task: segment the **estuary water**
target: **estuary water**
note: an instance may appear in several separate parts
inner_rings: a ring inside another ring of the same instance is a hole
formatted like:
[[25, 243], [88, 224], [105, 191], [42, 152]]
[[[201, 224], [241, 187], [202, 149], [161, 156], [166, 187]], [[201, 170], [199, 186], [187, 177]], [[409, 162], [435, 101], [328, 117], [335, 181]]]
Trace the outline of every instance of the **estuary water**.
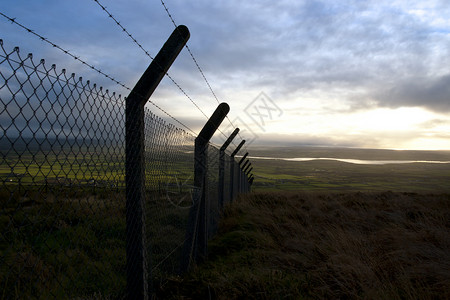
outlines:
[[288, 158], [266, 157], [251, 157], [249, 158], [256, 159], [278, 160], [291, 161], [301, 161], [324, 160], [331, 160], [338, 161], [355, 164], [372, 165], [398, 164], [417, 163], [422, 163], [443, 164], [450, 164], [450, 161], [425, 160], [370, 160], [352, 159], [330, 158], [323, 157], [317, 158], [310, 158], [306, 157], [296, 158]]

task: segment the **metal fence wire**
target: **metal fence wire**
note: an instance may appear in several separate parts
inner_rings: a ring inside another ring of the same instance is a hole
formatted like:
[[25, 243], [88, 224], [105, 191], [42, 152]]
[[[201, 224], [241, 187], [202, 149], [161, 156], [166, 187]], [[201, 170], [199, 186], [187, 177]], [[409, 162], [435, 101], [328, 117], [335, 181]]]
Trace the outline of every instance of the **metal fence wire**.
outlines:
[[[0, 176], [0, 295], [1, 299], [98, 298], [127, 298], [127, 261], [133, 263], [133, 254], [127, 256], [127, 230], [126, 179], [134, 173], [126, 174], [125, 123], [125, 99], [63, 70], [58, 71], [55, 65], [47, 66], [43, 59], [36, 63], [31, 54], [23, 56], [17, 47], [8, 52], [0, 39], [0, 151], [1, 155]], [[210, 239], [217, 230], [221, 209], [219, 181], [219, 150], [211, 144], [207, 145], [206, 180], [200, 186], [194, 185], [195, 136], [163, 120], [146, 108], [144, 114], [144, 140], [145, 200], [143, 204], [143, 249], [137, 249], [146, 254], [145, 269], [148, 274], [148, 288], [150, 292], [169, 277], [186, 270], [196, 259], [201, 248], [198, 241]], [[233, 157], [224, 155], [224, 170], [223, 203], [228, 203], [240, 192], [249, 190], [248, 180]], [[204, 211], [199, 209], [199, 201], [204, 201]], [[196, 221], [202, 218], [206, 221], [201, 225]]]
[[216, 233], [217, 229], [218, 221], [220, 214], [220, 210], [218, 190], [219, 177], [219, 150], [213, 145], [209, 144], [208, 146], [206, 179], [207, 183], [207, 198], [206, 196], [207, 204], [207, 217], [208, 223], [207, 230], [208, 238], [210, 238]]
[[180, 271], [180, 257], [185, 238], [189, 209], [192, 205], [193, 198], [192, 194], [194, 175], [193, 163], [194, 159], [194, 136], [166, 122], [146, 109], [145, 114], [145, 145], [146, 187], [145, 224], [146, 240], [149, 246], [147, 250], [151, 263], [150, 273], [155, 281], [164, 279], [167, 275], [176, 274]]
[[120, 96], [109, 92], [64, 70], [58, 71], [55, 65], [47, 67], [44, 60], [35, 63], [31, 54], [23, 57], [17, 47], [8, 53], [1, 42], [0, 65], [0, 123], [1, 175], [0, 210], [0, 294], [2, 298], [63, 298], [82, 297], [96, 294], [120, 296], [126, 285], [125, 266], [124, 143], [124, 103]]

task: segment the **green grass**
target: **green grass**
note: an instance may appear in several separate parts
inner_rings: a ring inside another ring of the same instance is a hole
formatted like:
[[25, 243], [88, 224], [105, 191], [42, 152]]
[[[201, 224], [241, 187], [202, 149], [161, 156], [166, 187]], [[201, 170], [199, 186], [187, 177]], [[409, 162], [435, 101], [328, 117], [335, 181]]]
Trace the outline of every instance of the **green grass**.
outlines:
[[277, 191], [292, 190], [315, 191], [383, 191], [387, 190], [417, 192], [450, 192], [450, 164], [430, 164], [422, 163], [375, 165], [359, 165], [335, 161], [309, 161], [305, 162], [253, 159], [252, 162], [255, 179], [252, 189], [256, 191]]
[[[120, 149], [111, 149], [104, 147], [74, 147], [62, 146], [59, 150], [36, 147], [15, 152], [4, 147], [0, 175], [0, 259], [0, 299], [94, 298], [109, 299], [122, 298], [125, 294], [126, 259], [125, 254], [125, 227], [124, 156]], [[180, 251], [185, 237], [190, 201], [189, 187], [193, 181], [193, 153], [185, 153], [182, 147], [173, 150], [178, 153], [162, 152], [146, 166], [147, 181], [146, 186], [148, 192], [145, 212], [147, 241], [152, 246], [147, 249], [152, 261], [148, 266], [156, 283], [169, 275], [178, 272]]]
[[33, 299], [89, 297], [99, 292], [106, 297], [121, 297], [125, 288], [125, 214], [124, 195], [111, 192], [95, 195], [79, 191], [70, 191], [70, 199], [68, 188], [61, 188], [55, 193], [46, 193], [34, 191], [11, 192], [3, 188], [0, 200], [2, 210], [0, 225], [3, 229], [0, 238], [0, 284], [1, 298]]
[[158, 296], [165, 299], [410, 299], [449, 299], [450, 292], [450, 238], [448, 234], [450, 227], [450, 195], [382, 192], [370, 193], [331, 193], [280, 192], [274, 193], [256, 193], [242, 197], [226, 208], [219, 229], [219, 234], [209, 243], [209, 258], [207, 262], [196, 267], [184, 277], [174, 277], [166, 284], [160, 287]]
[[[447, 165], [412, 164], [408, 165], [364, 166], [330, 161], [292, 162], [276, 160], [252, 160], [256, 179], [252, 189], [258, 191], [282, 191], [325, 192], [330, 195], [316, 198], [316, 194], [303, 194], [302, 199], [291, 195], [260, 194], [238, 202], [226, 210], [219, 237], [210, 243], [210, 261], [186, 278], [172, 277], [168, 283], [166, 277], [177, 271], [182, 243], [184, 239], [190, 198], [183, 199], [192, 183], [192, 153], [170, 161], [158, 160], [147, 166], [149, 195], [146, 206], [147, 238], [151, 246], [153, 282], [162, 297], [215, 298], [266, 298], [270, 299], [303, 297], [334, 298], [338, 295], [378, 295], [374, 291], [345, 289], [341, 294], [333, 294], [322, 286], [317, 286], [317, 281], [327, 281], [321, 277], [315, 278], [314, 265], [309, 259], [319, 250], [307, 248], [321, 240], [312, 240], [306, 246], [308, 257], [296, 257], [303, 248], [296, 248], [296, 243], [308, 243], [302, 239], [309, 234], [332, 231], [328, 226], [348, 218], [348, 205], [364, 208], [397, 194], [372, 195], [363, 201], [355, 196], [338, 196], [334, 199], [333, 191], [372, 191], [449, 192], [450, 173]], [[125, 292], [125, 201], [123, 188], [124, 172], [123, 158], [90, 153], [89, 162], [82, 161], [76, 156], [25, 152], [20, 155], [5, 157], [0, 169], [0, 176], [3, 180], [0, 198], [0, 299], [19, 298], [26, 299], [55, 297], [60, 298], [106, 299], [123, 297]], [[386, 225], [396, 225], [388, 220], [398, 207], [390, 207], [389, 200], [386, 205], [391, 211], [379, 207], [381, 217], [387, 220]], [[391, 299], [403, 294], [390, 290], [380, 296]], [[423, 219], [421, 209], [410, 211], [409, 217]], [[448, 207], [443, 206], [441, 220], [449, 219]], [[407, 294], [415, 290], [409, 286], [399, 286]], [[325, 243], [321, 251], [332, 249], [333, 245]], [[433, 229], [430, 238], [441, 239], [433, 233], [441, 231]], [[420, 285], [428, 286], [426, 282], [416, 281]], [[411, 196], [411, 201], [418, 201], [417, 196]], [[409, 212], [406, 203], [401, 209]], [[435, 296], [433, 291], [423, 296]], [[353, 214], [350, 220], [358, 222]], [[297, 227], [301, 225], [309, 224], [307, 228]], [[408, 223], [415, 231], [420, 229]], [[181, 182], [186, 185], [179, 191]], [[435, 196], [429, 196], [433, 203]]]
[[[55, 153], [50, 150], [34, 151], [23, 151], [19, 153], [9, 153], [3, 156], [3, 160], [0, 166], [0, 180], [5, 184], [39, 185], [52, 184], [78, 184], [91, 185], [95, 181], [97, 185], [112, 186], [123, 186], [125, 179], [125, 156], [122, 149], [112, 149], [110, 154], [107, 149], [93, 147], [93, 149], [85, 148], [62, 149], [62, 153]], [[153, 179], [148, 181], [148, 187], [157, 187], [158, 182], [167, 182], [176, 178], [185, 180], [190, 176], [185, 173], [192, 173], [193, 165], [193, 154], [189, 154], [175, 150], [177, 155], [170, 153], [154, 155], [158, 159], [154, 159], [146, 167], [147, 176]], [[116, 155], [113, 150], [120, 152]]]
[[[125, 297], [126, 274], [125, 221], [125, 190], [112, 190], [108, 188], [80, 187], [76, 188], [56, 185], [44, 186], [15, 185], [11, 183], [0, 190], [0, 226], [2, 230], [0, 237], [0, 299], [46, 299], [50, 298], [65, 299], [81, 298], [94, 299], [116, 299]], [[169, 202], [166, 194], [153, 191], [148, 191], [145, 212], [147, 240], [151, 262], [148, 266], [155, 283], [163, 282], [168, 275], [179, 272], [181, 249], [185, 238], [189, 208], [190, 195], [185, 188], [177, 193], [171, 193]]]

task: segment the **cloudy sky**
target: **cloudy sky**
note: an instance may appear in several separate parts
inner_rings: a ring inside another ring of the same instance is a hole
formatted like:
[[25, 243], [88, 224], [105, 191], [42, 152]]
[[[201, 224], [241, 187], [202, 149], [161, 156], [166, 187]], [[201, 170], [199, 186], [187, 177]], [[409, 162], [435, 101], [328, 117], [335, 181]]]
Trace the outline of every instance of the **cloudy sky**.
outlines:
[[[280, 145], [332, 145], [354, 147], [402, 149], [450, 149], [450, 4], [447, 0], [423, 1], [382, 0], [372, 1], [264, 1], [204, 1], [163, 0], [176, 23], [188, 26], [191, 36], [188, 45], [220, 102], [227, 102], [232, 107], [228, 118], [221, 128], [226, 134], [231, 128], [230, 122], [242, 129], [242, 137], [253, 141], [253, 145], [273, 143]], [[3, 0], [0, 11], [129, 86], [133, 86], [151, 61], [108, 16], [94, 0], [61, 1], [55, 0]], [[154, 57], [174, 28], [160, 0], [98, 0]], [[58, 68], [62, 68], [127, 96], [125, 90], [0, 16], [0, 36], [6, 48], [20, 47], [22, 53], [32, 52], [37, 59], [44, 58], [48, 64], [56, 63]], [[217, 107], [217, 102], [188, 52], [185, 48], [170, 70], [170, 75], [207, 116]], [[198, 133], [206, 118], [169, 79], [165, 77], [151, 99]], [[164, 115], [150, 105], [156, 114]]]

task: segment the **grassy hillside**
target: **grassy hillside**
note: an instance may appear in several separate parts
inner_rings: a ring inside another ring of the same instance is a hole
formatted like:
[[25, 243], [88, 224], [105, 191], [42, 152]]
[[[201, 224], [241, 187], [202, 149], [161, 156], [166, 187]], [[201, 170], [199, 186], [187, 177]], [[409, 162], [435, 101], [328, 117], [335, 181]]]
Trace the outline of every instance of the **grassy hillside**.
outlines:
[[255, 180], [252, 189], [259, 192], [276, 191], [318, 191], [327, 192], [372, 191], [420, 192], [433, 193], [450, 193], [450, 163], [426, 163], [422, 161], [450, 161], [450, 151], [427, 151], [367, 149], [315, 147], [277, 147], [259, 147], [251, 150], [251, 155], [255, 157], [290, 158], [310, 157], [372, 160], [400, 161], [404, 160], [421, 161], [413, 163], [381, 164], [355, 164], [346, 162], [329, 160], [295, 161], [287, 161], [276, 159], [261, 159], [251, 158]]
[[341, 298], [356, 299], [450, 299], [450, 194], [432, 195], [384, 192], [370, 193], [339, 193], [329, 194], [286, 192], [282, 193], [256, 193], [245, 196], [226, 208], [218, 236], [210, 244], [208, 262], [198, 267], [182, 278], [173, 277], [166, 285], [160, 287], [159, 296], [163, 298], [182, 299], [333, 299]]
[[255, 181], [252, 188], [256, 191], [280, 191], [293, 190], [334, 192], [353, 191], [384, 191], [389, 190], [393, 191], [424, 192], [441, 192], [450, 193], [450, 164], [435, 164], [419, 163], [375, 165], [361, 165], [328, 160], [300, 162], [296, 161], [268, 160], [252, 159], [254, 170]]

